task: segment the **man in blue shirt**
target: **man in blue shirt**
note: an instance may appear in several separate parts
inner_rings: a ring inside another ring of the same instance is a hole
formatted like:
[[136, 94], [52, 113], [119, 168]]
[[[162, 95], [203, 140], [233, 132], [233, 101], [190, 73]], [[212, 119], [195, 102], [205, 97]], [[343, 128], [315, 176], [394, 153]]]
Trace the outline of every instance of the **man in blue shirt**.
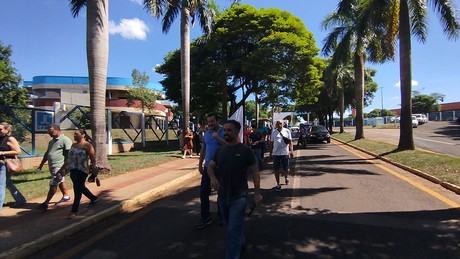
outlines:
[[211, 113], [207, 115], [207, 123], [208, 129], [205, 133], [203, 137], [203, 141], [200, 153], [199, 166], [199, 170], [202, 176], [200, 188], [201, 217], [200, 221], [194, 226], [198, 229], [201, 229], [212, 223], [212, 219], [210, 215], [210, 204], [209, 197], [211, 190], [210, 179], [207, 172], [207, 168], [214, 155], [216, 151], [221, 145], [225, 144], [223, 128], [218, 124], [218, 115], [215, 113]]

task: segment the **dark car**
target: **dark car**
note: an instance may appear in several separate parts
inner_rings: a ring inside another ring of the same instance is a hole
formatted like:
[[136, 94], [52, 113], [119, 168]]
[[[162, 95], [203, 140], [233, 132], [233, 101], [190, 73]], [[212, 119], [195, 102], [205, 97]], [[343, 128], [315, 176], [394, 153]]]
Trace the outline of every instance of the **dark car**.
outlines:
[[321, 125], [317, 125], [319, 126], [313, 126], [308, 130], [307, 137], [307, 142], [310, 143], [318, 142], [322, 142], [327, 141], [325, 142], [330, 143], [330, 133], [327, 128]]

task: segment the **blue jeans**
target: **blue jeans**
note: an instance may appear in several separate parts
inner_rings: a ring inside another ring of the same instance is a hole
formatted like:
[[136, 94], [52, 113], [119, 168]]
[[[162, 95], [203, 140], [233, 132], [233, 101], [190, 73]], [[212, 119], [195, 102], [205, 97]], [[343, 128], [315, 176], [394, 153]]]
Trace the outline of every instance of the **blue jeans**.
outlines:
[[11, 174], [6, 170], [6, 165], [0, 163], [0, 212], [3, 205], [6, 193], [4, 192], [7, 188], [10, 192], [15, 201], [14, 205], [18, 206], [22, 206], [26, 203], [26, 199], [25, 198], [14, 184], [11, 178]]
[[240, 254], [245, 242], [245, 239], [243, 231], [243, 225], [245, 214], [246, 204], [247, 206], [246, 196], [239, 197], [227, 199], [222, 197], [221, 196], [219, 204], [221, 208], [223, 215], [225, 224], [227, 228], [227, 240], [226, 259], [235, 259], [240, 258]]
[[0, 164], [0, 213], [2, 209], [5, 197], [6, 181], [6, 168], [5, 164], [1, 163]]

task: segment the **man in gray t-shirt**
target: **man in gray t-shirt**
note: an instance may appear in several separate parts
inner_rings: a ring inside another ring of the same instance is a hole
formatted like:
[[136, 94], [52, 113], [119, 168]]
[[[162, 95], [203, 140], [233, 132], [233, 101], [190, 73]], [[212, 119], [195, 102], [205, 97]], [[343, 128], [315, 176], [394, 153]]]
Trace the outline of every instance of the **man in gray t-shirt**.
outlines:
[[49, 141], [47, 150], [45, 153], [41, 162], [37, 169], [41, 170], [46, 161], [48, 161], [49, 170], [51, 175], [49, 185], [50, 185], [48, 194], [46, 200], [41, 204], [37, 208], [41, 210], [48, 210], [48, 204], [53, 197], [56, 192], [58, 186], [63, 195], [63, 196], [59, 202], [67, 202], [71, 200], [67, 193], [67, 188], [65, 184], [65, 177], [64, 179], [65, 171], [65, 162], [69, 151], [72, 145], [72, 141], [61, 132], [59, 125], [52, 125], [48, 127], [48, 134], [53, 138]]

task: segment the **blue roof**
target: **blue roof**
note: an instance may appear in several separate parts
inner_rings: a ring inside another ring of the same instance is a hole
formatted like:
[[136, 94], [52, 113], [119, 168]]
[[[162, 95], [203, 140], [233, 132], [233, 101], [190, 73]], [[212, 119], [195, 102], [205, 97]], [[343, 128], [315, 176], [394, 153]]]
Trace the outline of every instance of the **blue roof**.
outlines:
[[[73, 84], [89, 85], [89, 81], [88, 77], [72, 76], [34, 76], [33, 79], [33, 84], [52, 84], [75, 85]], [[131, 79], [126, 78], [114, 77], [107, 77], [107, 85], [110, 86], [128, 86], [132, 85], [132, 83]]]
[[[83, 85], [89, 85], [89, 81], [88, 77], [76, 76], [34, 76], [32, 81], [24, 81], [24, 85], [48, 84], [53, 85], [53, 84], [66, 85], [76, 85], [74, 84]], [[107, 77], [107, 86], [132, 86], [132, 79], [128, 78], [114, 77]], [[154, 90], [161, 91], [162, 87], [160, 83], [155, 83], [149, 82], [147, 87]]]

